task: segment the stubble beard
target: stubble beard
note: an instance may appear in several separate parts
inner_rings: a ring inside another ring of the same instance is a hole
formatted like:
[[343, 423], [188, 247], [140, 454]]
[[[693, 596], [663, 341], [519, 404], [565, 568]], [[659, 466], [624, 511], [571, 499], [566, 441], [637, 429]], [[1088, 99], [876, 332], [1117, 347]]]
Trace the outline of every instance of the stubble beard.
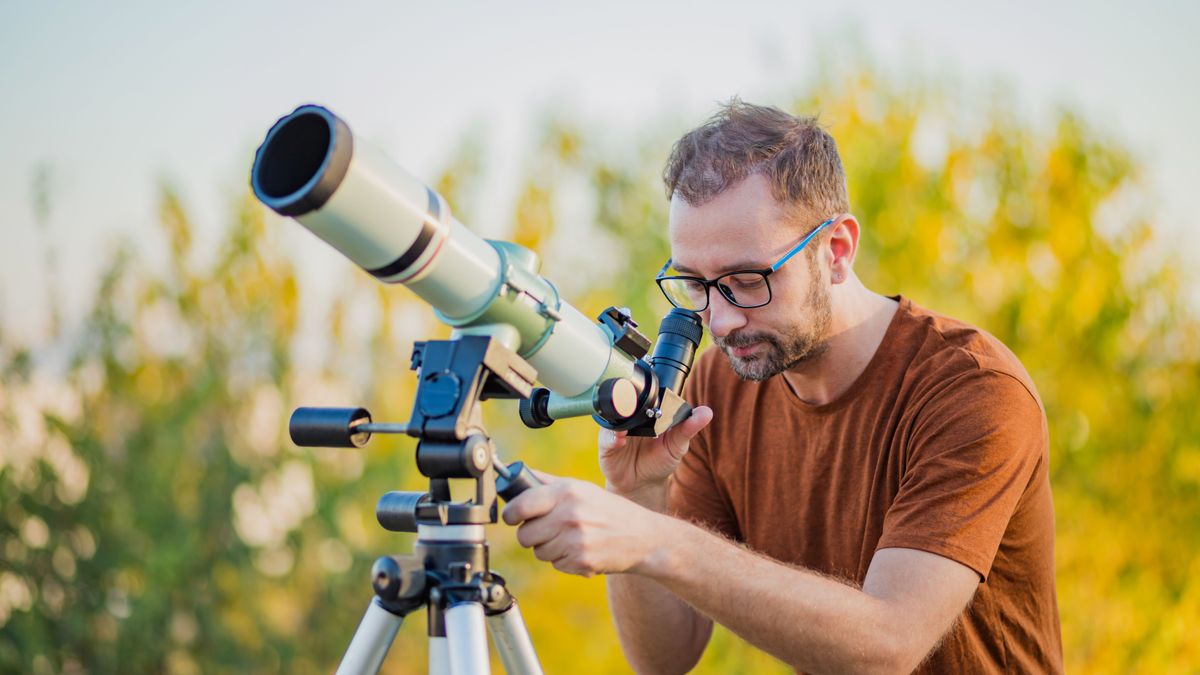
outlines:
[[[783, 333], [758, 332], [754, 333], [736, 332], [721, 338], [714, 337], [714, 342], [726, 355], [735, 373], [744, 380], [761, 381], [806, 363], [815, 362], [828, 350], [828, 336], [832, 318], [830, 291], [824, 285], [814, 264], [814, 271], [809, 290], [807, 302], [811, 315], [806, 323], [790, 325]], [[731, 352], [732, 348], [748, 346], [757, 343], [765, 343], [768, 348], [744, 357], [736, 357]]]

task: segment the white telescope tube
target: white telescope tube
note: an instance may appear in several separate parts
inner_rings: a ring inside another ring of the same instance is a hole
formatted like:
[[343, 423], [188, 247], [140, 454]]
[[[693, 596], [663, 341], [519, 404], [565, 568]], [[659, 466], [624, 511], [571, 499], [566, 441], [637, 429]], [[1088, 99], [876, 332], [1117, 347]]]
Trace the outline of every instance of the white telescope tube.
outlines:
[[322, 106], [305, 105], [277, 121], [256, 153], [250, 180], [257, 198], [279, 214], [291, 217], [383, 282], [404, 284], [435, 309], [443, 321], [457, 328], [499, 324], [514, 325], [520, 338], [509, 346], [537, 369], [540, 382], [567, 398], [585, 393], [607, 376], [631, 374], [633, 361], [613, 347], [610, 334], [556, 295], [553, 285], [537, 275], [536, 261], [512, 259], [505, 249], [480, 238], [454, 219], [444, 199], [381, 153], [354, 139], [346, 123]]

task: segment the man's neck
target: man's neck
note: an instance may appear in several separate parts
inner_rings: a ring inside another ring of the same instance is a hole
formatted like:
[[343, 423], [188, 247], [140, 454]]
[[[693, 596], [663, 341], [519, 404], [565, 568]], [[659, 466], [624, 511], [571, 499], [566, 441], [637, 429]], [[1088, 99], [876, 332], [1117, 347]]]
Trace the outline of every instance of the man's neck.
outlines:
[[896, 301], [868, 290], [854, 276], [846, 283], [836, 288], [831, 299], [833, 313], [827, 350], [815, 361], [803, 363], [781, 374], [785, 381], [800, 400], [810, 405], [823, 405], [833, 401], [846, 391], [863, 372], [879, 347], [898, 306]]

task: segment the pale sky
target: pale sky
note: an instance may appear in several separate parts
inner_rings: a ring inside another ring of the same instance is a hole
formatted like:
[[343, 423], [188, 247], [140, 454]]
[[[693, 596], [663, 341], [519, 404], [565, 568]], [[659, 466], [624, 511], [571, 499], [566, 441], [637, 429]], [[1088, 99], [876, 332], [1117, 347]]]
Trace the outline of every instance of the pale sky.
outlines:
[[[0, 6], [0, 314], [6, 336], [35, 342], [43, 333], [47, 283], [42, 252], [48, 237], [36, 227], [30, 194], [37, 166], [51, 168], [50, 238], [58, 249], [60, 287], [70, 316], [84, 306], [112, 244], [120, 235], [153, 241], [157, 183], [166, 178], [180, 189], [203, 244], [213, 242], [228, 221], [229, 205], [245, 183], [250, 153], [274, 120], [304, 101], [327, 104], [421, 178], [432, 180], [465, 130], [482, 124], [493, 155], [515, 155], [526, 146], [524, 136], [546, 110], [562, 107], [617, 139], [667, 118], [698, 122], [732, 94], [759, 103], [783, 103], [811, 73], [818, 46], [853, 32], [881, 64], [915, 61], [968, 82], [1005, 81], [1017, 95], [1017, 106], [1033, 124], [1045, 124], [1058, 104], [1074, 106], [1095, 126], [1136, 150], [1160, 204], [1159, 221], [1189, 262], [1200, 262], [1196, 180], [1200, 178], [1200, 46], [1200, 2], [1050, 2], [971, 3], [925, 0], [905, 2], [707, 2], [499, 3], [271, 2], [10, 2]], [[315, 248], [315, 243], [296, 235], [297, 254], [333, 266], [344, 262]], [[499, 223], [469, 223], [486, 234]]]

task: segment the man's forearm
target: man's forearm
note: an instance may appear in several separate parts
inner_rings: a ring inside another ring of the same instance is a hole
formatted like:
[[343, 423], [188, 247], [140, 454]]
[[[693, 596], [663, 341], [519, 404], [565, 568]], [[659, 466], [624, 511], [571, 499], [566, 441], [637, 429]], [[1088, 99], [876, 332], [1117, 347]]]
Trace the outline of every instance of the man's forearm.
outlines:
[[[713, 622], [697, 612], [656, 581], [633, 574], [607, 575], [608, 598], [623, 651], [637, 672], [672, 673], [689, 671], [700, 658], [711, 634]], [[667, 485], [663, 483], [621, 496], [651, 511], [661, 514], [667, 510]]]
[[[858, 589], [805, 570], [790, 567], [751, 552], [691, 524], [671, 518], [663, 527], [665, 554], [638, 572], [759, 648], [797, 668], [813, 672], [889, 672], [904, 668], [912, 656], [904, 649], [904, 629], [896, 623], [887, 603]], [[657, 646], [661, 650], [669, 649], [665, 643]]]
[[712, 622], [699, 614], [676, 596], [655, 581], [631, 573], [607, 576], [609, 602], [623, 650], [636, 672], [669, 673], [681, 673], [690, 670], [700, 658], [711, 634]]

